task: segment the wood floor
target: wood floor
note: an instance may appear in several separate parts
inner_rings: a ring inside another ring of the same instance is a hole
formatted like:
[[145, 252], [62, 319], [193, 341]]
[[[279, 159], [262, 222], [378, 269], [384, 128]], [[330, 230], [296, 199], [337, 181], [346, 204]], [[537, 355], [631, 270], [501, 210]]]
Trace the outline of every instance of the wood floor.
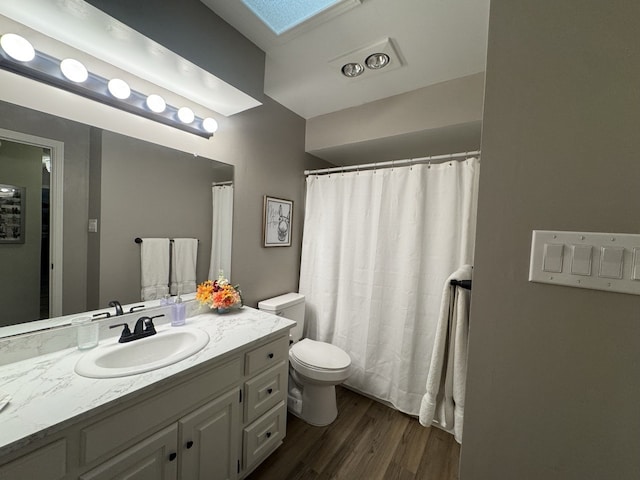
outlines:
[[334, 423], [326, 427], [313, 427], [288, 414], [287, 435], [282, 446], [251, 474], [246, 480], [327, 480], [331, 479], [396, 480], [458, 480], [459, 446], [451, 435], [435, 427], [425, 428], [414, 418], [399, 412], [344, 388], [337, 387], [338, 417]]

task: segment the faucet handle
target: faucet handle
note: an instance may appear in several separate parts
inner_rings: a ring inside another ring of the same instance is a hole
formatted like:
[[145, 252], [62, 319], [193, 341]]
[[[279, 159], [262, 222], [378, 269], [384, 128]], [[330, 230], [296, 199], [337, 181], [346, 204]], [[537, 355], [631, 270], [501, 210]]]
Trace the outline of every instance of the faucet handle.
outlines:
[[98, 318], [102, 317], [106, 318], [110, 318], [111, 314], [108, 312], [101, 312], [99, 313], [93, 314], [92, 318]]
[[138, 305], [130, 307], [129, 312], [129, 313], [133, 313], [140, 309], [144, 309], [145, 307], [145, 305]]
[[124, 327], [119, 340], [119, 343], [124, 343], [128, 338], [132, 336], [132, 334], [127, 323], [120, 323], [109, 326], [110, 329], [122, 326]]
[[166, 316], [164, 314], [160, 314], [155, 316], [149, 317], [143, 317], [144, 321], [145, 328], [144, 332], [153, 332], [153, 334], [157, 333], [155, 329], [155, 327], [153, 323], [153, 319]]

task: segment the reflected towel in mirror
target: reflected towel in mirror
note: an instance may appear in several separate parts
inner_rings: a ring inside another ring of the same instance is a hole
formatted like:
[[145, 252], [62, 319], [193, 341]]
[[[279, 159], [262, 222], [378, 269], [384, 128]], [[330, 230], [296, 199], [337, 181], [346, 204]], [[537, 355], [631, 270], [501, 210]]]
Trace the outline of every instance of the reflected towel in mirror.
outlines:
[[141, 245], [141, 301], [159, 299], [169, 293], [169, 253], [170, 243], [168, 238], [143, 238]]
[[170, 292], [172, 295], [192, 293], [196, 291], [196, 272], [197, 256], [198, 240], [194, 238], [175, 238], [172, 243], [173, 249], [171, 259], [171, 277]]

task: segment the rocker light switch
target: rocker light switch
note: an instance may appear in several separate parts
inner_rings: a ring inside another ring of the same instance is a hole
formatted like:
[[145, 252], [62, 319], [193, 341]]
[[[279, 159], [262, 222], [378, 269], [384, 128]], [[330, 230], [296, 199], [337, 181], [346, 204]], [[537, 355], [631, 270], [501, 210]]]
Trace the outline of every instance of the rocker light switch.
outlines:
[[622, 278], [623, 267], [624, 249], [623, 247], [602, 246], [601, 249], [601, 253], [599, 277], [618, 279]]
[[557, 273], [562, 272], [563, 264], [563, 256], [564, 244], [551, 244], [545, 243], [544, 247], [543, 264], [543, 271], [548, 272], [552, 272]]
[[632, 276], [632, 280], [640, 280], [640, 248], [633, 248], [633, 263]]
[[572, 256], [571, 273], [575, 275], [591, 276], [592, 254], [593, 249], [591, 245], [571, 245]]

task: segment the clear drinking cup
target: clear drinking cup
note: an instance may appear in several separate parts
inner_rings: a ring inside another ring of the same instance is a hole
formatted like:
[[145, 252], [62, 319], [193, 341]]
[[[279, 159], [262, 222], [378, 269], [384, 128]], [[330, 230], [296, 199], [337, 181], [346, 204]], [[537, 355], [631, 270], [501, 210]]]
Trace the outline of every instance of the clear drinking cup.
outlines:
[[98, 345], [99, 335], [99, 331], [98, 324], [93, 322], [91, 316], [80, 316], [82, 317], [77, 317], [71, 320], [71, 324], [77, 328], [77, 345], [79, 350], [84, 350], [92, 348]]

